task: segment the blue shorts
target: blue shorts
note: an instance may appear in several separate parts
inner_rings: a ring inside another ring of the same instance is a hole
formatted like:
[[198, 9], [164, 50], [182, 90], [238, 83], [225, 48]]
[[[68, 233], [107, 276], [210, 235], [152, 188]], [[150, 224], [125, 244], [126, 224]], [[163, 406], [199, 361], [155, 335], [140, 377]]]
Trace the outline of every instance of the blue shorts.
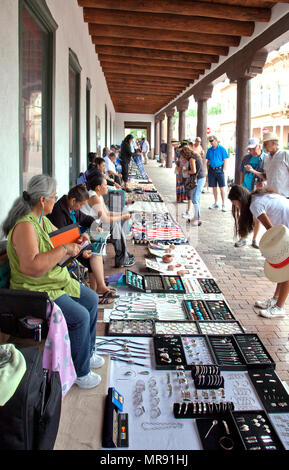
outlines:
[[220, 186], [218, 187], [223, 187], [226, 185], [225, 182], [224, 172], [222, 169], [222, 168], [217, 169], [213, 169], [209, 167], [208, 172], [208, 179], [209, 187], [215, 187]]

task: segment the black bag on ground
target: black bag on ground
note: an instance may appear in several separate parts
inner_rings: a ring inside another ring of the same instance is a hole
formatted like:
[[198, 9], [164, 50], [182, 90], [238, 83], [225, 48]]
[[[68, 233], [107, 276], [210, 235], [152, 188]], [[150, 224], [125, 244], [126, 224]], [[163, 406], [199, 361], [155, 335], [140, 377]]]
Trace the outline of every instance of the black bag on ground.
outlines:
[[58, 372], [53, 372], [50, 381], [46, 380], [46, 375], [42, 367], [42, 354], [39, 348], [35, 347], [20, 349], [25, 358], [27, 369], [15, 393], [5, 405], [0, 408], [0, 450], [52, 450], [54, 446], [58, 430], [60, 418], [62, 396], [60, 378]]
[[[41, 337], [43, 338], [47, 336], [48, 330], [48, 323], [46, 317], [47, 304], [50, 300], [46, 292], [39, 292], [20, 290], [4, 289], [0, 289], [0, 329], [3, 333], [22, 338], [35, 338], [35, 329], [41, 327]], [[33, 318], [39, 319], [38, 322], [32, 319]], [[38, 340], [41, 338], [36, 338]]]

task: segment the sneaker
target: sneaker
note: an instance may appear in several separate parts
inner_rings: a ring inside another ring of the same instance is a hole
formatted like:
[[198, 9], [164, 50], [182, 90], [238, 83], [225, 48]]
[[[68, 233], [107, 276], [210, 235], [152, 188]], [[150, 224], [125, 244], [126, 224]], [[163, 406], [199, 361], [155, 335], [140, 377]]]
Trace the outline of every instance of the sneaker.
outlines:
[[79, 387], [85, 389], [90, 389], [95, 387], [99, 385], [101, 381], [101, 377], [97, 374], [91, 371], [88, 374], [82, 377], [76, 379], [74, 383]]
[[255, 239], [254, 241], [253, 239], [252, 244], [251, 246], [256, 249], [259, 249], [259, 247]]
[[210, 209], [218, 209], [219, 207], [217, 203], [214, 203], [213, 205], [208, 208]]
[[129, 259], [122, 264], [123, 265], [117, 266], [120, 267], [130, 267], [134, 265], [135, 263], [135, 258], [127, 258]]
[[280, 308], [276, 305], [275, 305], [265, 309], [260, 309], [259, 311], [259, 315], [263, 317], [272, 319], [280, 317], [285, 317], [285, 312], [284, 308]]
[[223, 203], [222, 208], [222, 212], [227, 212], [227, 209], [225, 205]]
[[254, 306], [261, 309], [267, 309], [275, 305], [276, 305], [277, 301], [273, 298], [270, 298], [270, 299], [263, 301], [256, 301]]
[[246, 245], [246, 240], [244, 239], [239, 239], [235, 244], [234, 246], [237, 247], [241, 247]]
[[96, 354], [96, 352], [93, 352], [93, 353], [90, 360], [90, 367], [95, 369], [98, 368], [102, 367], [104, 365], [105, 361], [103, 357]]
[[188, 211], [186, 211], [182, 213], [182, 217], [185, 218], [187, 217], [188, 213]]
[[193, 219], [192, 222], [192, 226], [197, 227], [197, 226], [201, 226], [202, 225], [202, 221], [199, 219]]

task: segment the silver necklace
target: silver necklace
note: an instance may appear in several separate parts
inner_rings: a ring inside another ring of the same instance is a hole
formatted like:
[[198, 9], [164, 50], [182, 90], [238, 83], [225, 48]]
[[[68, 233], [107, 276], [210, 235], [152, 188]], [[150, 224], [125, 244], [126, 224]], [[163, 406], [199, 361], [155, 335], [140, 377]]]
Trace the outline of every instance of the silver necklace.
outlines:
[[157, 423], [153, 423], [143, 422], [141, 425], [144, 431], [155, 430], [169, 429], [176, 428], [178, 429], [183, 428], [183, 424], [181, 423], [172, 423], [174, 422], [168, 423], [163, 423], [161, 422]]

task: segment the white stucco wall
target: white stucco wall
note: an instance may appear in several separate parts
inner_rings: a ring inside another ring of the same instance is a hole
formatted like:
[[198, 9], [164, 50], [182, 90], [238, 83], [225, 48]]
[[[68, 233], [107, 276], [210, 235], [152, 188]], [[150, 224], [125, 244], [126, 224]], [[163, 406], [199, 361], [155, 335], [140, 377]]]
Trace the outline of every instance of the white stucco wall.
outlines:
[[0, 71], [0, 162], [0, 223], [3, 220], [9, 209], [13, 200], [19, 195], [19, 102], [18, 93], [19, 85], [18, 62], [18, 2], [9, 0], [0, 0]]
[[155, 121], [154, 115], [150, 114], [140, 114], [120, 113], [116, 113], [116, 134], [115, 138], [116, 142], [115, 143], [120, 145], [125, 136], [124, 131], [124, 124], [126, 121], [147, 122], [151, 122], [151, 147], [154, 148]]
[[[88, 33], [88, 27], [83, 18], [83, 9], [79, 7], [76, 0], [47, 0], [47, 5], [58, 26], [55, 36], [55, 58], [54, 92], [53, 101], [54, 105], [53, 140], [53, 172], [58, 182], [57, 192], [60, 196], [69, 190], [69, 47], [77, 56], [82, 69], [81, 76], [80, 133], [80, 170], [86, 169], [86, 79], [89, 78], [92, 84], [91, 95], [91, 151], [96, 150], [96, 135], [95, 116], [99, 116], [101, 123], [101, 147], [105, 142], [105, 103], [108, 111], [108, 144], [110, 144], [110, 113], [115, 122], [115, 111], [108, 91], [103, 73], [98, 61], [94, 46]], [[1, 184], [0, 199], [0, 225], [20, 191], [19, 162], [19, 61], [18, 40], [19, 32], [18, 15], [18, 0], [0, 0], [0, 108], [0, 163], [1, 167], [0, 180]]]

